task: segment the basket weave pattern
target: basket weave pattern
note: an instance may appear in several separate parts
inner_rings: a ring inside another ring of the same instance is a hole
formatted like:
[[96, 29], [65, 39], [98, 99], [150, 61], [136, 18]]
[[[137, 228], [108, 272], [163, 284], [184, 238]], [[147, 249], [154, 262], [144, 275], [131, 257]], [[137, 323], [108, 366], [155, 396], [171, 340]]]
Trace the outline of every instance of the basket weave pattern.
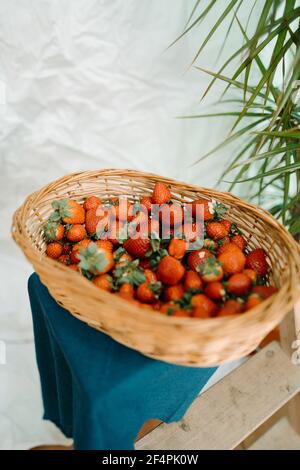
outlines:
[[[186, 184], [152, 174], [128, 170], [110, 170], [92, 171], [72, 174], [55, 181], [29, 196], [24, 203], [14, 214], [12, 231], [13, 237], [35, 269], [43, 283], [58, 303], [79, 319], [99, 330], [106, 333], [119, 342], [150, 357], [173, 363], [194, 366], [208, 366], [220, 364], [240, 357], [253, 351], [268, 332], [281, 322], [286, 313], [290, 311], [299, 293], [299, 279], [300, 263], [299, 248], [291, 236], [269, 213], [230, 194]], [[99, 289], [82, 276], [65, 266], [45, 256], [46, 246], [43, 235], [42, 226], [52, 211], [51, 203], [55, 199], [72, 198], [82, 203], [88, 195], [97, 195], [102, 198], [124, 195], [133, 201], [136, 197], [151, 193], [154, 185], [158, 181], [171, 185], [172, 199], [182, 203], [201, 198], [213, 199], [224, 204], [228, 211], [226, 217], [237, 224], [247, 241], [250, 248], [261, 247], [266, 250], [270, 271], [270, 283], [280, 288], [277, 293], [253, 309], [241, 315], [201, 320], [190, 318], [174, 318], [142, 309], [113, 294]]]

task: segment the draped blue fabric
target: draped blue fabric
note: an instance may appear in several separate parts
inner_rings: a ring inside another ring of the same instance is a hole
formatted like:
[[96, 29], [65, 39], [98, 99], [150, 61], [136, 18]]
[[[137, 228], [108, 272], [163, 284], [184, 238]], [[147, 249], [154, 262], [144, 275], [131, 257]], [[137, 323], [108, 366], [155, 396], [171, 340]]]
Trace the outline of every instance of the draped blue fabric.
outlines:
[[104, 334], [95, 330], [72, 316], [55, 302], [36, 274], [32, 274], [29, 280], [28, 286], [33, 318], [37, 362], [40, 376], [44, 410], [44, 418], [56, 424], [66, 436], [74, 438], [74, 449], [101, 449], [105, 450], [120, 449], [133, 449], [135, 437], [146, 420], [156, 418], [168, 423], [181, 419], [190, 405], [217, 368], [195, 368], [173, 365], [150, 359], [135, 351], [123, 346]]

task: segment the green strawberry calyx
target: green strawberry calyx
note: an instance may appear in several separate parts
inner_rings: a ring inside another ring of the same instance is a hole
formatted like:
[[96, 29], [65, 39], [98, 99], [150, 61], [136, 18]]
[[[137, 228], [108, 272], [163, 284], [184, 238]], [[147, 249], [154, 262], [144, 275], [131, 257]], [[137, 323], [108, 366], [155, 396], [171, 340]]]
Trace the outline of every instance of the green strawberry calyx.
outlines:
[[69, 200], [68, 198], [57, 201], [57, 200], [52, 202], [52, 206], [56, 213], [59, 215], [60, 219], [62, 219], [66, 217], [71, 217], [72, 213], [71, 215], [69, 204]]
[[55, 212], [52, 212], [48, 219], [49, 220], [45, 223], [50, 222], [61, 222], [61, 217], [58, 211], [53, 211]]
[[164, 240], [158, 239], [151, 239], [151, 248], [147, 251], [146, 256], [146, 257], [149, 261], [150, 265], [152, 269], [156, 269], [159, 263], [163, 257], [168, 255], [168, 252], [166, 248], [164, 248], [165, 242]]
[[59, 222], [53, 221], [49, 218], [47, 222], [44, 224], [43, 229], [44, 235], [47, 241], [52, 241], [56, 240], [57, 233], [57, 229], [59, 225]]
[[190, 312], [192, 311], [192, 306], [191, 301], [194, 295], [199, 294], [204, 292], [200, 289], [189, 289], [188, 291], [183, 294], [182, 298], [174, 301], [175, 305], [176, 304], [182, 309], [186, 310]]
[[93, 274], [98, 274], [105, 271], [107, 264], [107, 260], [104, 252], [100, 251], [95, 243], [91, 242], [87, 248], [81, 249], [77, 256], [80, 260], [79, 266], [80, 268]]
[[213, 274], [217, 275], [219, 274], [220, 264], [214, 257], [210, 257], [202, 264], [198, 265], [196, 269], [198, 273], [200, 273], [202, 275], [208, 275]]
[[114, 258], [115, 262], [119, 262], [123, 254], [127, 253], [126, 252], [125, 248], [121, 247], [119, 247], [114, 253]]
[[115, 270], [114, 269], [115, 286], [117, 289], [123, 284], [130, 284], [134, 286], [138, 286], [143, 283], [146, 282], [146, 278], [144, 274], [143, 270], [139, 265], [139, 260], [135, 260], [133, 261], [127, 262], [121, 265], [122, 266], [117, 266]]
[[161, 293], [162, 287], [162, 283], [159, 281], [155, 282], [153, 282], [148, 284], [148, 286], [153, 293], [156, 299], [158, 299]]
[[227, 210], [226, 206], [224, 204], [217, 202], [213, 202], [212, 205], [213, 203], [214, 218], [217, 220], [219, 220], [226, 214]]

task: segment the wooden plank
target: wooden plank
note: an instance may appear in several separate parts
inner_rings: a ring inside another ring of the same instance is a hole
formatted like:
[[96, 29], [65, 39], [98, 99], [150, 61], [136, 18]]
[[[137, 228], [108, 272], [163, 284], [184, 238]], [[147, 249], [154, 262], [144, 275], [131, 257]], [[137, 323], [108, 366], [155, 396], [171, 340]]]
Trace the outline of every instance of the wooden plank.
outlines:
[[[290, 359], [295, 350], [291, 347], [293, 342], [296, 338], [296, 328], [295, 315], [299, 317], [300, 308], [300, 304], [298, 303], [295, 308], [295, 312], [291, 311], [284, 319], [280, 326], [280, 337], [281, 347]], [[298, 393], [290, 402], [288, 405], [288, 415], [290, 423], [296, 433], [300, 434], [300, 393]], [[294, 367], [300, 368], [300, 365]]]
[[246, 450], [300, 450], [300, 437], [291, 426], [289, 421], [286, 416], [278, 420], [273, 426], [260, 436], [248, 447], [246, 445]]
[[159, 426], [136, 443], [136, 449], [166, 449], [186, 450], [193, 449], [197, 450], [206, 449], [233, 449], [295, 395], [300, 389], [300, 368], [292, 364], [289, 357], [283, 352], [278, 343], [273, 342], [252, 357], [245, 363], [196, 399], [186, 414], [183, 420], [177, 423], [163, 424]]
[[[234, 450], [247, 450], [251, 448], [256, 445], [256, 442], [259, 442], [265, 434], [269, 432], [277, 423], [277, 422], [283, 418], [287, 419], [287, 409], [288, 403], [281, 408], [266, 421], [257, 429], [240, 444]], [[288, 438], [288, 436], [285, 436], [285, 442]]]
[[260, 440], [262, 436], [268, 432], [278, 421], [280, 419], [284, 417], [287, 419], [287, 404], [281, 408], [273, 415], [258, 428], [252, 433], [242, 442], [233, 450], [246, 450], [251, 448], [256, 442]]

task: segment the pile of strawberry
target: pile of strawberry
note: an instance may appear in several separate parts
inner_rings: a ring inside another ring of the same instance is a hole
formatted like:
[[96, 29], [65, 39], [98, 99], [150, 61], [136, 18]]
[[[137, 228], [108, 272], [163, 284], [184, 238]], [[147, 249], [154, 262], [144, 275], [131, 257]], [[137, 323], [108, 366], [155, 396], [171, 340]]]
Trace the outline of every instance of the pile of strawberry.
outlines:
[[[143, 228], [143, 219], [133, 203], [126, 199], [126, 205], [120, 205], [118, 197], [103, 201], [96, 196], [89, 196], [82, 205], [71, 199], [56, 201], [52, 204], [54, 210], [43, 228], [47, 247], [46, 252], [47, 256], [60, 262], [79, 272], [93, 282], [96, 287], [114, 293], [143, 308], [174, 316], [205, 318], [240, 314], [254, 307], [277, 291], [275, 287], [266, 285], [268, 266], [264, 250], [260, 247], [253, 250], [247, 249], [247, 242], [236, 225], [224, 217], [226, 211], [223, 205], [204, 199], [195, 200], [189, 203], [193, 218], [199, 205], [203, 208], [204, 226], [204, 241], [198, 249], [189, 250], [189, 242], [197, 241], [194, 218], [184, 229], [184, 236], [177, 237], [178, 221], [183, 221], [184, 208], [180, 204], [172, 202], [170, 189], [162, 183], [156, 183], [152, 195], [142, 197], [139, 202], [146, 208], [147, 227], [143, 237], [136, 239], [128, 237], [128, 230], [123, 237], [110, 236], [112, 229], [110, 225], [104, 227], [105, 237], [99, 235], [98, 225], [105, 217], [98, 215], [100, 207], [114, 206], [116, 213], [115, 225], [120, 229], [135, 224]], [[161, 204], [161, 212], [168, 209], [170, 213], [170, 225], [168, 237], [162, 238], [162, 222], [151, 217], [151, 204]]]

